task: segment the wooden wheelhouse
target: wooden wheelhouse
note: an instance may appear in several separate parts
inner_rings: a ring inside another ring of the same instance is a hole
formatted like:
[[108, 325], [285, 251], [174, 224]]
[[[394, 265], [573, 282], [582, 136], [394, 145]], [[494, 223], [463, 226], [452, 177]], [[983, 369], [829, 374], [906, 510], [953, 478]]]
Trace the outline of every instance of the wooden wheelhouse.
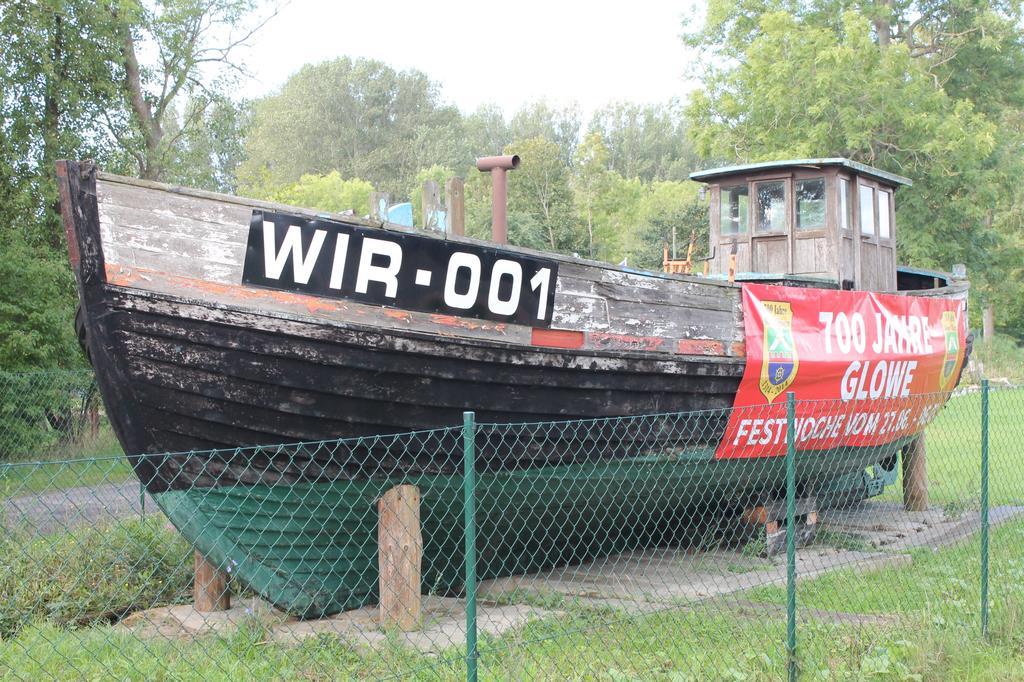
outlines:
[[912, 185], [909, 179], [843, 158], [828, 158], [757, 163], [695, 172], [689, 177], [710, 187], [710, 275], [727, 276], [732, 268], [738, 280], [777, 276], [791, 276], [834, 283], [842, 288], [891, 292], [897, 290], [895, 202], [897, 188]]

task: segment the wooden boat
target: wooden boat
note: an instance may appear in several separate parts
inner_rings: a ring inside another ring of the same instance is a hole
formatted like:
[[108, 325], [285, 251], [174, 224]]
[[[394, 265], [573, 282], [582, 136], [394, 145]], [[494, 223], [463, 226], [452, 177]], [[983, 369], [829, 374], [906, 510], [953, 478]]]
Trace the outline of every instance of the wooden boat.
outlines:
[[[760, 270], [778, 284], [896, 290], [893, 244], [844, 235], [832, 200], [819, 231], [741, 232], [722, 229], [733, 188], [783, 176], [788, 192], [806, 173], [822, 178], [831, 191], [845, 179], [891, 194], [901, 179], [841, 159], [734, 169], [698, 177], [711, 185], [713, 258], [710, 277], [634, 271], [604, 263], [105, 174], [89, 163], [61, 162], [58, 167], [61, 206], [80, 295], [79, 334], [93, 364], [110, 420], [140, 479], [170, 519], [203, 554], [274, 603], [299, 616], [321, 616], [376, 600], [375, 500], [394, 483], [413, 478], [423, 491], [424, 589], [457, 589], [461, 579], [460, 435], [455, 429], [468, 409], [483, 426], [477, 437], [482, 477], [480, 495], [481, 576], [505, 575], [583, 559], [649, 541], [655, 525], [688, 507], [761, 495], [783, 481], [780, 460], [715, 459], [715, 451], [746, 367], [741, 289], [726, 273]], [[832, 453], [826, 479], [836, 480], [893, 457], [906, 438], [877, 447], [848, 448]], [[551, 428], [554, 421], [653, 414], [589, 430]], [[966, 296], [966, 283], [946, 280], [925, 294]], [[625, 499], [644, 499], [649, 519], [630, 518]], [[821, 458], [801, 453], [820, 479]], [[330, 446], [314, 445], [321, 440], [360, 439]], [[535, 424], [510, 431], [501, 424]]]

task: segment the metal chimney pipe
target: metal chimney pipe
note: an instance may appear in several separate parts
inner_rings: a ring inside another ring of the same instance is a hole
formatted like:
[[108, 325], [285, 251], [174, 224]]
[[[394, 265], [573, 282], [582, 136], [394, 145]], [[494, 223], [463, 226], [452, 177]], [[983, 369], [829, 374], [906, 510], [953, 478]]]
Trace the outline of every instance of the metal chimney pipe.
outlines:
[[491, 172], [492, 176], [492, 241], [501, 244], [507, 243], [507, 181], [506, 172], [517, 168], [521, 158], [517, 155], [478, 157], [476, 165], [480, 172]]

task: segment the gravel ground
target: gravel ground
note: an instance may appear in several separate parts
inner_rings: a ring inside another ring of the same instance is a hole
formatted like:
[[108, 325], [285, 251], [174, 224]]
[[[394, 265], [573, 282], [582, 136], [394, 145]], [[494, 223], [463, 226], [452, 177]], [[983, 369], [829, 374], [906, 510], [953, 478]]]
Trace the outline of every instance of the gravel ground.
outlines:
[[[16, 528], [40, 535], [50, 534], [67, 528], [86, 524], [90, 525], [144, 513], [140, 501], [140, 484], [133, 479], [123, 483], [71, 488], [50, 492], [11, 498], [2, 503], [3, 521], [8, 528]], [[147, 494], [144, 505], [146, 514], [160, 513], [157, 506]]]

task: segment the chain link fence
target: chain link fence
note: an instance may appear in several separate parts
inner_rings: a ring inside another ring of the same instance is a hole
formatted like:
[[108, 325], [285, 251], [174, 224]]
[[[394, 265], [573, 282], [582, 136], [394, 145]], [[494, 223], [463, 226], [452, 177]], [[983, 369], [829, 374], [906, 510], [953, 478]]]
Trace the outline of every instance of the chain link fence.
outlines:
[[0, 462], [46, 459], [69, 459], [117, 453], [120, 449], [105, 417], [92, 370], [54, 370], [37, 372], [0, 372]]
[[[132, 457], [150, 493], [143, 493], [124, 456], [0, 463], [0, 675], [17, 679], [179, 679], [244, 677], [279, 679], [803, 679], [1021, 678], [1024, 670], [1024, 388], [961, 389], [940, 409], [920, 441], [901, 436], [946, 396], [927, 396], [894, 402], [776, 403], [755, 409], [529, 424], [476, 424], [471, 413], [460, 427], [368, 438]], [[722, 456], [723, 436], [771, 450], [756, 458]], [[59, 457], [62, 430], [49, 426], [46, 455]], [[88, 396], [68, 387], [57, 404], [88, 405]], [[857, 446], [826, 446], [837, 435], [860, 436]]]

